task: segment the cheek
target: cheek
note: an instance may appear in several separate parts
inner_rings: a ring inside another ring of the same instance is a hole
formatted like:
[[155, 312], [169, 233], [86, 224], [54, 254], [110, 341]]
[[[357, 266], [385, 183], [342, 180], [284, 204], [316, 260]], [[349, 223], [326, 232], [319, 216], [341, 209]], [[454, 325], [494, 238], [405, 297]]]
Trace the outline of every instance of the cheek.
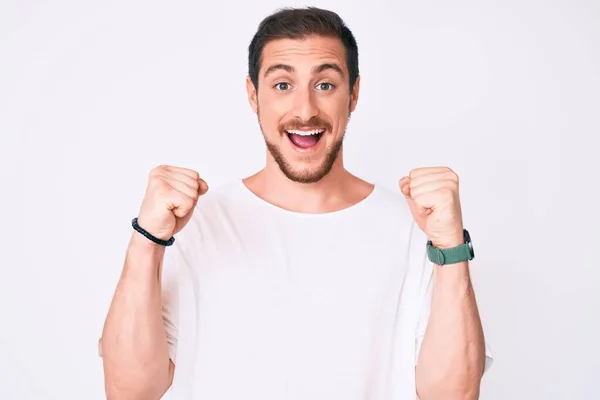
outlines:
[[276, 124], [280, 122], [285, 116], [289, 109], [288, 104], [287, 106], [288, 101], [282, 96], [276, 97], [267, 95], [263, 95], [258, 97], [258, 104], [259, 112], [261, 120], [264, 124]]
[[281, 117], [271, 108], [261, 104], [258, 110], [258, 118], [262, 129], [264, 134], [268, 136], [275, 136], [279, 135], [278, 126], [281, 121]]
[[321, 110], [326, 117], [334, 124], [334, 129], [338, 130], [342, 128], [347, 123], [349, 115], [350, 115], [349, 102], [343, 101], [330, 102], [322, 107]]
[[336, 93], [336, 95], [329, 98], [323, 98], [321, 102], [319, 107], [322, 111], [326, 112], [335, 118], [339, 118], [347, 116], [349, 112], [350, 106], [350, 100], [349, 96]]

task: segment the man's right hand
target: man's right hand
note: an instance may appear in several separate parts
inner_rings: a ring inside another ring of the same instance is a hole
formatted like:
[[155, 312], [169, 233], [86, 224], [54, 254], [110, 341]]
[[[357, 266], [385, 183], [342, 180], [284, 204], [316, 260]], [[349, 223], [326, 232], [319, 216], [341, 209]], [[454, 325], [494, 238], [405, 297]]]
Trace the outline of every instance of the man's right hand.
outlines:
[[138, 222], [141, 227], [154, 236], [160, 239], [167, 240], [183, 229], [192, 216], [199, 197], [207, 192], [208, 186], [196, 171], [184, 168], [169, 166], [159, 166], [150, 171], [148, 184], [138, 217]]

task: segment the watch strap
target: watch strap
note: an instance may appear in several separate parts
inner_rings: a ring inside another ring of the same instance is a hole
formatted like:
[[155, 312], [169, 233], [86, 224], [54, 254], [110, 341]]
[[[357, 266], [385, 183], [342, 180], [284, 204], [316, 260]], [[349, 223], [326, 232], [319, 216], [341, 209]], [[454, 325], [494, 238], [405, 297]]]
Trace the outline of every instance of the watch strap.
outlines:
[[463, 230], [464, 236], [464, 244], [452, 248], [442, 249], [433, 246], [431, 239], [427, 243], [427, 253], [429, 260], [437, 265], [455, 264], [463, 261], [472, 260], [474, 257], [474, 253], [469, 232], [465, 229]]
[[465, 244], [455, 247], [447, 249], [440, 249], [433, 246], [431, 242], [428, 242], [427, 247], [427, 251], [429, 260], [434, 263], [438, 265], [454, 264], [460, 262], [472, 259], [471, 255], [470, 244]]

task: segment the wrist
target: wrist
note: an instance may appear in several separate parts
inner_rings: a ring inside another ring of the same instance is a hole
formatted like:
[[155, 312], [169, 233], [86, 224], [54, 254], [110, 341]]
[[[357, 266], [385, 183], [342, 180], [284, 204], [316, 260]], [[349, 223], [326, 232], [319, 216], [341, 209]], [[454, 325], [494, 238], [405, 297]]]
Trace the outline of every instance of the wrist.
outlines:
[[465, 242], [464, 233], [462, 229], [458, 232], [441, 238], [434, 238], [430, 239], [433, 246], [439, 249], [447, 249], [457, 247], [463, 245]]
[[[140, 213], [140, 216], [136, 218], [132, 221], [132, 225], [137, 231], [139, 227], [140, 228], [147, 233], [153, 237], [160, 240], [168, 241], [173, 235], [172, 229], [158, 228], [156, 227], [157, 223], [151, 219], [146, 219], [144, 214]], [[158, 226], [164, 225], [163, 223]]]
[[155, 243], [147, 238], [139, 232], [134, 230], [131, 237], [129, 247], [129, 251], [141, 251], [147, 253], [160, 255], [165, 251], [165, 247], [156, 243]]

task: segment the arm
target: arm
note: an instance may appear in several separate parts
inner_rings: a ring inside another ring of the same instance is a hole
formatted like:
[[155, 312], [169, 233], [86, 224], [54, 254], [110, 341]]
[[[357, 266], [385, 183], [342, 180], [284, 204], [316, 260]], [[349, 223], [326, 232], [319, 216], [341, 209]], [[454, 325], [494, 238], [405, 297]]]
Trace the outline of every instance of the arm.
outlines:
[[[452, 400], [473, 400], [479, 397], [480, 383], [484, 371], [486, 358], [485, 346], [481, 323], [470, 278], [467, 261], [441, 267], [433, 264], [432, 281], [426, 304], [429, 315], [423, 340], [419, 353], [415, 375], [417, 394], [421, 400], [437, 399]], [[464, 244], [462, 214], [457, 173], [446, 167], [428, 167], [413, 169], [409, 175], [400, 180], [400, 188], [406, 199], [416, 223], [436, 248], [450, 248]]]
[[174, 366], [169, 357], [169, 351], [163, 319], [161, 301], [161, 272], [165, 249], [151, 242], [136, 232], [134, 232], [127, 250], [125, 264], [108, 313], [103, 331], [101, 345], [105, 378], [106, 395], [109, 400], [134, 399], [159, 400], [170, 386], [173, 378]]
[[433, 281], [430, 314], [416, 368], [416, 377], [417, 393], [420, 399], [456, 399], [465, 400], [478, 399], [481, 379], [485, 364], [485, 348], [484, 337], [478, 310], [468, 268], [468, 261], [441, 267], [434, 265]]
[[[162, 270], [165, 263], [165, 248], [153, 242], [135, 231], [127, 249], [125, 264], [106, 319], [101, 346], [104, 362], [105, 388], [109, 400], [159, 400], [171, 385], [173, 380], [174, 366], [170, 359], [176, 337], [176, 294], [171, 292], [173, 279], [167, 279], [163, 276], [174, 278], [173, 274]], [[146, 191], [139, 215], [139, 225], [155, 237], [166, 240], [181, 231], [190, 220], [199, 197], [209, 189], [196, 171], [184, 168], [169, 166], [159, 166], [151, 171]]]

